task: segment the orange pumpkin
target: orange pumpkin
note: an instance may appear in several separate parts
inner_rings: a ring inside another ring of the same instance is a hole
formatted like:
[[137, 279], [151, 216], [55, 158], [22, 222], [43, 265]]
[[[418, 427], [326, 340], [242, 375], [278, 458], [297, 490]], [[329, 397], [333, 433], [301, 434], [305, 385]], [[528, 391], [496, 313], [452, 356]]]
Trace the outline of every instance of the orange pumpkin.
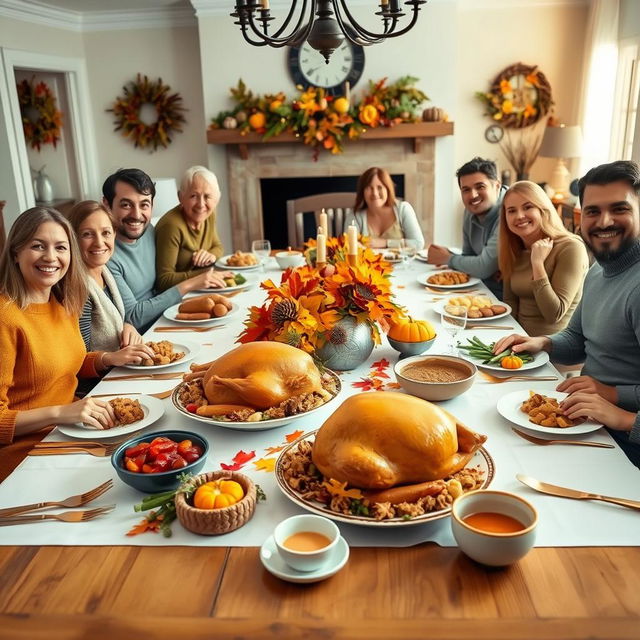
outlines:
[[244, 491], [241, 485], [237, 482], [230, 480], [221, 479], [206, 483], [198, 487], [194, 495], [193, 502], [195, 507], [201, 509], [217, 509], [233, 505], [240, 501], [244, 496]]
[[520, 369], [523, 365], [523, 360], [519, 357], [515, 355], [510, 355], [503, 358], [500, 362], [501, 367], [505, 369]]
[[436, 333], [432, 325], [428, 321], [422, 320], [413, 320], [410, 316], [394, 323], [388, 333], [389, 337], [400, 342], [410, 342], [410, 343], [427, 341], [435, 338]]
[[249, 117], [249, 124], [252, 129], [257, 130], [263, 128], [266, 124], [266, 115], [262, 112], [258, 111], [254, 113]]

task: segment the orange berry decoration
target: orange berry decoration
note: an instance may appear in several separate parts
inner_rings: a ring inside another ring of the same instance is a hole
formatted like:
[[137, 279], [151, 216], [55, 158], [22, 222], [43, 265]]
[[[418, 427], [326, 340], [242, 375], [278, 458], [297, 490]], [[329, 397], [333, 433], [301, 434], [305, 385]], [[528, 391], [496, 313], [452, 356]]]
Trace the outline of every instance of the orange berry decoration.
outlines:
[[196, 491], [194, 495], [193, 502], [196, 508], [209, 510], [222, 508], [234, 505], [244, 497], [244, 491], [241, 485], [235, 481], [222, 479], [206, 483], [200, 486]]
[[259, 111], [252, 114], [249, 118], [249, 124], [252, 129], [256, 130], [264, 128], [266, 123], [266, 115], [262, 112]]

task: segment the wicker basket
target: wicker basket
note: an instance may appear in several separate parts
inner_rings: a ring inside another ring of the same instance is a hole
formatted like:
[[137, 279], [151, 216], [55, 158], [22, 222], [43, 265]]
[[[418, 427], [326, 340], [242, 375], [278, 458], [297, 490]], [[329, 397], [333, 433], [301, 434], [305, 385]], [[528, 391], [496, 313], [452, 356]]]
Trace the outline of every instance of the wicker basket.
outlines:
[[236, 530], [250, 520], [254, 513], [256, 502], [256, 487], [252, 480], [240, 473], [225, 471], [217, 471], [200, 475], [195, 478], [196, 486], [219, 479], [224, 479], [236, 481], [242, 486], [245, 495], [237, 504], [217, 509], [199, 509], [189, 504], [182, 493], [177, 494], [175, 499], [176, 513], [179, 520], [185, 528], [194, 533], [205, 535], [220, 535]]

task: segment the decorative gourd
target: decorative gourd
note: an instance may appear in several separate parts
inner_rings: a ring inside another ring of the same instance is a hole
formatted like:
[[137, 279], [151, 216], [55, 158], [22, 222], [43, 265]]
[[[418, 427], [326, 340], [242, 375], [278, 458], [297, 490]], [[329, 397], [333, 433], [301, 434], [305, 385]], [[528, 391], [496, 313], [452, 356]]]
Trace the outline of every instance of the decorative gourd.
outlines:
[[400, 342], [420, 342], [432, 340], [436, 335], [434, 328], [428, 321], [422, 320], [414, 320], [408, 317], [392, 325], [388, 333], [389, 337]]
[[206, 483], [197, 488], [193, 500], [195, 508], [210, 510], [217, 509], [233, 505], [240, 501], [244, 496], [244, 491], [241, 485], [235, 481], [222, 479]]
[[520, 369], [523, 365], [523, 360], [519, 357], [515, 355], [504, 356], [500, 362], [502, 368], [507, 369]]
[[429, 107], [424, 110], [422, 116], [423, 121], [428, 122], [434, 122], [443, 121], [446, 115], [444, 109], [437, 107]]

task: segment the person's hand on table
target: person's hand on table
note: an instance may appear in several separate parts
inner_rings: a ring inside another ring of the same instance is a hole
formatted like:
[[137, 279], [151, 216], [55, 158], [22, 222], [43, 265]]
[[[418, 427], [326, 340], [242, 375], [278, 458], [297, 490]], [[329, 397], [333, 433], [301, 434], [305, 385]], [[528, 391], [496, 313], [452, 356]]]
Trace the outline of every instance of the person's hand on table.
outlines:
[[135, 344], [141, 344], [143, 341], [143, 339], [139, 332], [136, 330], [134, 326], [128, 323], [124, 323], [120, 341], [120, 346], [124, 348], [124, 347]]
[[188, 279], [177, 285], [179, 292], [183, 295], [193, 290], [210, 289], [222, 288], [226, 286], [223, 278], [224, 276], [224, 272], [215, 271], [213, 268], [204, 271], [198, 275]]
[[195, 268], [200, 268], [213, 265], [217, 259], [213, 254], [205, 250], [201, 249], [193, 253], [192, 259], [192, 263]]
[[115, 414], [110, 403], [89, 397], [83, 399], [72, 403], [68, 405], [63, 405], [59, 407], [57, 422], [64, 424], [82, 423], [87, 426], [102, 430], [110, 428], [115, 425]]
[[616, 388], [599, 382], [590, 376], [577, 376], [568, 378], [558, 385], [556, 391], [564, 392], [570, 395], [580, 392], [590, 394], [596, 394], [611, 403], [616, 403], [618, 399], [618, 394]]
[[106, 367], [121, 366], [127, 364], [141, 364], [143, 360], [152, 359], [155, 355], [152, 349], [148, 346], [144, 344], [134, 344], [123, 348], [115, 352], [105, 352], [102, 357], [102, 364]]
[[434, 244], [432, 244], [428, 247], [427, 254], [427, 263], [434, 265], [447, 265], [452, 255], [448, 248]]
[[613, 429], [623, 431], [630, 431], [633, 427], [636, 416], [635, 414], [620, 408], [616, 406], [601, 396], [594, 393], [582, 392], [578, 392], [572, 394], [560, 403], [560, 407], [566, 416], [571, 419], [584, 418], [589, 418], [595, 421], [600, 422]]
[[549, 338], [545, 336], [536, 337], [532, 337], [515, 334], [511, 334], [498, 340], [495, 345], [493, 351], [495, 355], [509, 348], [515, 353], [526, 351], [533, 354], [543, 351], [550, 351], [551, 342]]

